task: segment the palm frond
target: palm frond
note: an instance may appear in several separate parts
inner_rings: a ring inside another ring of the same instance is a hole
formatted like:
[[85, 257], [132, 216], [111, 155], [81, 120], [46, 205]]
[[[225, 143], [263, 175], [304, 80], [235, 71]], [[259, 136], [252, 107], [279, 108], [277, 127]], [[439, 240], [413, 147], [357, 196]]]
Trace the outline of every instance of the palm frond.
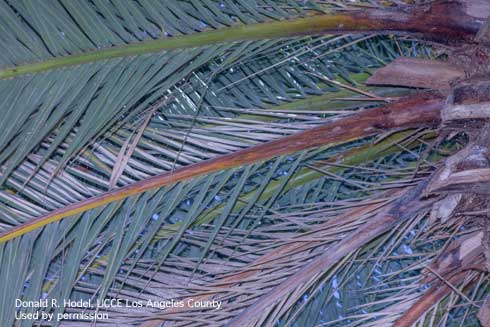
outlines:
[[[455, 49], [455, 42], [471, 42], [484, 22], [472, 4], [439, 2], [409, 6], [398, 1], [183, 0], [161, 1], [59, 1], [0, 1], [1, 40], [4, 50], [0, 55], [0, 106], [5, 118], [0, 123], [0, 286], [0, 314], [0, 321], [7, 326], [88, 326], [95, 322], [82, 314], [105, 316], [96, 323], [103, 326], [295, 326], [448, 325], [449, 320], [468, 325], [476, 323], [476, 306], [488, 288], [481, 215], [485, 207], [477, 196], [479, 210], [469, 214], [471, 207], [456, 178], [462, 174], [473, 188], [478, 169], [459, 171], [486, 144], [469, 140], [457, 125], [461, 116], [447, 116], [448, 110], [469, 105], [457, 97], [444, 99], [467, 69], [442, 61], [440, 43], [446, 52]], [[13, 306], [19, 300], [57, 299], [41, 311], [65, 317], [48, 321], [19, 319], [17, 315], [37, 312], [35, 308]], [[108, 298], [127, 300], [136, 306], [69, 307], [62, 299], [97, 301]], [[219, 307], [191, 307], [189, 299], [219, 303]], [[182, 301], [182, 305], [163, 309], [148, 302]], [[471, 131], [482, 127], [475, 121]], [[415, 67], [407, 73], [407, 63]]]

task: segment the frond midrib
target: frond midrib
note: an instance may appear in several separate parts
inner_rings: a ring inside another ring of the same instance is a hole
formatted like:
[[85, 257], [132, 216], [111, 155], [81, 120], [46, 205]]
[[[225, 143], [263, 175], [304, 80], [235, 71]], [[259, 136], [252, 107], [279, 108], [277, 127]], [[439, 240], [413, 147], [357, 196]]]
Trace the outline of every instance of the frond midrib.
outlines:
[[100, 50], [94, 50], [72, 55], [47, 59], [39, 62], [31, 63], [0, 69], [0, 80], [28, 74], [37, 73], [67, 67], [116, 58], [134, 56], [163, 51], [200, 47], [223, 43], [292, 37], [306, 35], [331, 34], [345, 34], [349, 32], [366, 32], [377, 31], [394, 32], [398, 31], [419, 33], [432, 35], [452, 32], [456, 35], [462, 33], [462, 26], [446, 26], [442, 18], [440, 22], [434, 22], [434, 16], [426, 23], [414, 20], [415, 15], [397, 11], [388, 10], [389, 14], [384, 11], [371, 10], [344, 12], [334, 12], [287, 20], [241, 25], [204, 32], [117, 46]]

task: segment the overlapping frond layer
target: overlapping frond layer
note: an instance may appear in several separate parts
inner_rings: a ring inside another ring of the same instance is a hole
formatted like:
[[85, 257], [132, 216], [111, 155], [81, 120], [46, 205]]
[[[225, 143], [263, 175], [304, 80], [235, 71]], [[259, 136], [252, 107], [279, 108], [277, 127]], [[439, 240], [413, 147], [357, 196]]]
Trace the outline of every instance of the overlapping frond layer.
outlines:
[[[165, 273], [182, 266], [188, 274], [180, 273], [181, 278], [213, 282], [213, 275], [220, 276], [228, 269], [248, 263], [263, 252], [275, 247], [274, 242], [288, 240], [287, 233], [294, 235], [298, 226], [311, 223], [312, 229], [317, 224], [308, 212], [319, 205], [326, 209], [318, 212], [317, 219], [321, 222], [335, 216], [353, 204], [345, 199], [353, 198], [370, 191], [366, 189], [378, 185], [376, 181], [360, 179], [344, 185], [339, 174], [345, 169], [323, 167], [320, 171], [299, 168], [305, 164], [321, 167], [329, 157], [328, 151], [314, 152], [280, 158], [267, 163], [226, 171], [127, 199], [99, 209], [89, 211], [78, 217], [54, 224], [38, 233], [34, 233], [18, 238], [16, 242], [26, 242], [26, 252], [33, 246], [44, 248], [40, 242], [45, 238], [54, 242], [50, 257], [52, 261], [48, 270], [37, 261], [19, 263], [19, 267], [27, 266], [25, 271], [15, 275], [2, 275], [11, 283], [26, 283], [26, 292], [32, 296], [67, 297], [72, 291], [71, 285], [76, 282], [75, 295], [83, 293], [116, 296], [128, 296], [137, 299], [143, 299], [182, 294], [165, 284], [161, 289], [154, 281], [164, 282], [167, 278]], [[402, 142], [405, 147], [418, 146], [424, 144], [404, 133], [373, 148], [368, 146], [350, 160], [340, 161], [347, 165], [356, 165], [397, 150], [393, 142]], [[200, 221], [203, 213], [214, 207], [220, 208], [214, 226], [199, 225], [212, 221]], [[241, 241], [249, 232], [258, 239], [249, 244]], [[30, 280], [32, 276], [40, 274], [50, 277], [42, 282]], [[223, 255], [229, 255], [232, 260], [228, 263], [213, 262]], [[7, 267], [17, 259], [5, 256], [1, 267]], [[359, 224], [355, 222], [352, 226], [347, 225], [338, 231], [340, 235]], [[410, 170], [395, 171], [391, 178], [396, 178], [397, 174], [410, 174]], [[135, 287], [148, 290], [140, 294], [129, 291]], [[9, 322], [12, 316], [10, 310], [1, 318]], [[387, 170], [378, 176], [383, 179], [391, 175]], [[118, 319], [127, 320], [126, 315], [112, 315]], [[277, 212], [279, 206], [284, 206], [284, 215]], [[399, 187], [404, 184], [388, 184], [388, 188]], [[8, 293], [6, 300], [17, 295]], [[204, 288], [198, 287], [194, 290], [201, 293]], [[336, 240], [333, 233], [327, 240]], [[338, 179], [321, 171], [333, 173]], [[306, 212], [296, 211], [301, 207], [305, 208]], [[114, 285], [114, 280], [121, 282], [120, 286]], [[304, 237], [309, 240], [311, 236], [307, 232]], [[8, 241], [6, 247], [16, 245]], [[241, 202], [243, 197], [248, 198], [247, 202]], [[271, 241], [260, 240], [267, 236]], [[329, 213], [331, 204], [335, 210]], [[66, 266], [75, 267], [70, 269], [61, 268]], [[332, 200], [341, 200], [335, 205]], [[258, 250], [254, 244], [264, 248]], [[269, 226], [273, 220], [275, 227]]]
[[[179, 84], [201, 66], [222, 58], [232, 45], [206, 47], [205, 42], [200, 49], [176, 50], [172, 52], [126, 57], [29, 75], [0, 81], [1, 104], [3, 113], [0, 152], [0, 163], [4, 165], [3, 181], [19, 163], [49, 135], [55, 131], [56, 136], [45, 156], [49, 157], [66, 138], [70, 132], [76, 132], [76, 142], [69, 142], [62, 163], [118, 123], [132, 118], [168, 94], [168, 90]], [[165, 38], [233, 25], [251, 23], [302, 15], [310, 5], [295, 6], [288, 10], [253, 9], [257, 7], [246, 2], [236, 2], [223, 5], [215, 1], [197, 2], [160, 2], [155, 4], [144, 1], [127, 4], [100, 1], [90, 2], [76, 2], [53, 1], [48, 3], [18, 2], [13, 3], [5, 1], [0, 4], [0, 25], [6, 33], [2, 33], [4, 50], [0, 56], [0, 64], [2, 68], [37, 62], [52, 58], [64, 58], [71, 55], [89, 52], [97, 53], [98, 49], [115, 47], [126, 44], [138, 44], [150, 39]], [[241, 52], [246, 53], [249, 48], [245, 45]], [[250, 51], [257, 47], [251, 46]]]
[[[247, 57], [249, 61], [234, 63], [237, 58], [243, 59], [242, 46], [234, 49], [216, 65], [222, 69], [218, 71], [207, 69], [198, 70], [185, 84], [172, 90], [167, 96], [168, 100], [151, 120], [117, 183], [123, 185], [186, 165], [195, 163], [306, 129], [328, 121], [329, 117], [347, 115], [351, 110], [382, 102], [335, 85], [326, 85], [321, 76], [359, 87], [356, 80], [363, 81], [366, 75], [361, 72], [395, 57], [394, 43], [385, 43], [381, 46], [373, 46], [370, 40], [322, 38], [315, 40], [301, 40], [283, 43], [270, 41], [248, 47]], [[96, 102], [96, 110], [100, 110], [99, 114], [86, 115], [88, 132], [79, 125], [75, 132], [71, 132], [70, 126], [62, 125], [42, 143], [40, 149], [20, 166], [6, 185], [11, 191], [23, 193], [16, 204], [10, 191], [2, 192], [2, 201], [8, 206], [3, 208], [6, 223], [12, 224], [17, 213], [20, 220], [66, 205], [97, 194], [108, 189], [108, 179], [118, 162], [118, 156], [126, 141], [140, 126], [127, 123], [117, 130], [105, 136], [106, 141], [99, 142], [90, 147], [59, 176], [52, 179], [65, 160], [72, 154], [72, 145], [83, 146], [82, 135], [90, 140], [93, 124], [100, 124], [103, 129], [113, 117], [105, 113], [103, 100]], [[346, 46], [366, 49], [366, 56], [358, 57], [359, 65], [355, 67], [349, 65], [350, 51], [341, 54], [336, 51]], [[9, 207], [19, 208], [25, 196], [38, 205], [37, 210], [12, 213]], [[11, 148], [16, 150], [14, 160], [21, 160], [19, 148], [24, 144], [30, 150], [34, 142], [18, 138]], [[305, 52], [301, 50], [305, 43], [310, 44], [314, 50]], [[275, 48], [285, 52], [282, 56], [277, 56], [274, 52]], [[388, 90], [381, 89], [378, 96], [389, 95]], [[68, 185], [62, 181], [67, 178], [76, 182]], [[321, 56], [316, 55], [316, 51], [331, 52]], [[106, 102], [111, 98], [111, 91], [107, 89]], [[98, 91], [98, 99], [105, 93], [103, 88]], [[250, 71], [258, 71], [262, 73], [250, 76]], [[59, 192], [61, 184], [68, 193]], [[306, 59], [306, 65], [294, 58]], [[254, 88], [254, 93], [242, 91]], [[44, 167], [37, 175], [37, 167]], [[370, 100], [365, 105], [360, 99]], [[32, 183], [25, 183], [33, 176]], [[72, 101], [87, 101], [77, 98]], [[147, 100], [141, 107], [149, 105]], [[217, 77], [210, 80], [210, 74]], [[57, 181], [52, 186], [49, 181]], [[149, 62], [155, 58], [150, 55]], [[276, 98], [274, 105], [269, 104]]]
[[[268, 164], [262, 167], [252, 167], [248, 170], [234, 171], [230, 178], [231, 185], [225, 186], [216, 194], [210, 190], [215, 190], [214, 183], [221, 185], [221, 180], [231, 174], [210, 176], [211, 180], [198, 182], [199, 186], [195, 191], [185, 186], [170, 190], [167, 194], [155, 193], [150, 199], [161, 195], [167, 207], [164, 211], [144, 204], [148, 199], [132, 200], [138, 209], [129, 219], [134, 222], [136, 212], [150, 210], [142, 216], [151, 217], [146, 224], [130, 224], [123, 230], [131, 235], [133, 228], [145, 228], [142, 234], [153, 231], [166, 219], [168, 212], [173, 206], [184, 224], [178, 230], [180, 240], [176, 243], [173, 237], [168, 241], [149, 245], [145, 253], [140, 252], [149, 244], [140, 239], [137, 246], [130, 251], [131, 257], [122, 262], [114, 258], [115, 254], [103, 255], [111, 251], [106, 244], [120, 240], [120, 234], [109, 231], [98, 239], [93, 253], [101, 259], [95, 259], [95, 266], [87, 270], [77, 283], [76, 292], [92, 294], [99, 288], [99, 283], [105, 284], [106, 276], [110, 271], [117, 271], [117, 280], [127, 286], [115, 285], [108, 289], [110, 296], [121, 296], [136, 300], [158, 299], [185, 296], [197, 297], [206, 294], [216, 294], [216, 299], [239, 301], [235, 304], [229, 303], [221, 316], [211, 311], [199, 311], [184, 320], [198, 325], [204, 315], [207, 320], [217, 322], [229, 319], [234, 311], [253, 302], [255, 297], [264, 293], [317, 255], [325, 252], [324, 248], [336, 243], [344, 234], [363, 226], [362, 222], [390, 201], [390, 197], [385, 197], [385, 202], [371, 203], [369, 199], [359, 201], [354, 194], [364, 190], [353, 185], [345, 185], [339, 180], [331, 180], [328, 176], [314, 183], [324, 186], [301, 196], [302, 188], [287, 190], [277, 197], [261, 200], [257, 206], [244, 208], [231, 216], [226, 212], [221, 216], [226, 218], [222, 227], [213, 225], [187, 231], [188, 221], [196, 218], [212, 197], [213, 201], [234, 202], [227, 196], [233, 196], [242, 178], [254, 179], [259, 183], [260, 169], [272, 170]], [[289, 164], [274, 162], [272, 176], [284, 181], [294, 176], [295, 163], [311, 156], [305, 155], [301, 158], [293, 157]], [[112, 313], [113, 320], [107, 323], [137, 324], [147, 313], [137, 311]], [[272, 256], [254, 269], [254, 262], [269, 252], [273, 253], [282, 246], [288, 247], [295, 241], [300, 247], [291, 253], [286, 252], [279, 256]], [[126, 213], [122, 203], [116, 217], [112, 218], [114, 226], [127, 220], [121, 219]], [[384, 175], [395, 177], [403, 172], [394, 167], [392, 172], [384, 169]], [[172, 321], [180, 322], [179, 313], [161, 316]], [[230, 287], [227, 277], [240, 282], [241, 287]], [[402, 182], [398, 184], [383, 184], [392, 188], [402, 187], [409, 184]], [[369, 181], [352, 179], [352, 183], [366, 183]], [[151, 310], [157, 319], [162, 311]], [[183, 196], [183, 202], [180, 206], [175, 201]], [[291, 197], [297, 199], [297, 204], [291, 205]], [[315, 155], [318, 164], [322, 162], [321, 156]], [[92, 217], [91, 225], [101, 218]], [[177, 269], [182, 269], [177, 276], [172, 274]], [[304, 230], [303, 235], [298, 235], [297, 230]], [[156, 262], [150, 256], [157, 253]], [[123, 264], [120, 269], [111, 266]], [[251, 272], [254, 276], [244, 277]], [[127, 251], [122, 244], [121, 251]], [[153, 211], [158, 214], [149, 216]], [[333, 272], [328, 278], [335, 277]], [[288, 184], [282, 182], [283, 188]]]

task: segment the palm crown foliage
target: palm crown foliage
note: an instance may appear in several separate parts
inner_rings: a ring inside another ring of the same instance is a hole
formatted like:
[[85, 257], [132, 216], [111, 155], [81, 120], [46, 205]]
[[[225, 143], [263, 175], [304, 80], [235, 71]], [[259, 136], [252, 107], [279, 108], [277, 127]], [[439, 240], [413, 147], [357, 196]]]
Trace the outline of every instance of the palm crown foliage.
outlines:
[[[409, 99], [418, 91], [408, 87], [366, 86], [367, 77], [400, 57], [444, 60], [439, 47], [415, 36], [371, 33], [371, 26], [362, 34], [337, 26], [324, 34], [307, 20], [319, 17], [341, 17], [355, 10], [395, 10], [402, 2], [293, 0], [49, 1], [1, 0], [0, 5], [0, 107], [2, 118], [0, 122], [0, 320], [3, 326], [91, 326], [91, 320], [36, 321], [15, 319], [16, 312], [34, 312], [33, 308], [15, 308], [15, 300], [114, 298], [134, 300], [201, 299], [222, 301], [222, 309], [101, 308], [84, 310], [109, 313], [109, 319], [96, 322], [101, 326], [391, 326], [439, 285], [437, 275], [448, 247], [455, 250], [483, 236], [469, 219], [440, 219], [428, 214], [437, 199], [415, 200], [444, 160], [467, 143], [465, 133], [440, 133], [436, 122], [417, 114], [400, 123], [371, 124], [386, 108], [369, 117], [371, 110]], [[488, 274], [476, 269], [459, 278], [443, 296], [436, 297], [432, 306], [417, 316], [418, 326], [475, 326], [476, 312], [488, 288]], [[443, 100], [439, 94], [422, 91], [416, 99], [437, 108]], [[45, 309], [55, 313], [81, 311], [62, 306]], [[370, 129], [357, 130], [364, 120], [350, 117], [364, 117]], [[341, 124], [351, 119], [346, 131]]]

